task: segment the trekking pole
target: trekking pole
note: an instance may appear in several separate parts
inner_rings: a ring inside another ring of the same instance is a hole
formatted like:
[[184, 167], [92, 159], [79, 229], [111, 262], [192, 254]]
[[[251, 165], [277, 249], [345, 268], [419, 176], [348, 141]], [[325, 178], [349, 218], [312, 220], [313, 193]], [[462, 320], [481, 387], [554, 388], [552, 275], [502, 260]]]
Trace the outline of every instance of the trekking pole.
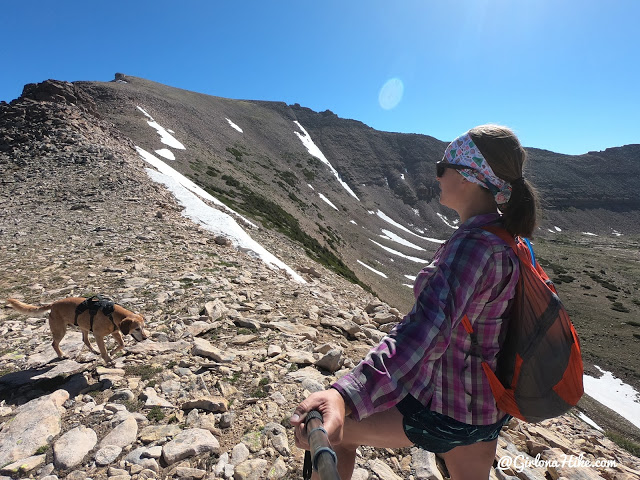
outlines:
[[313, 410], [307, 414], [305, 421], [305, 430], [311, 450], [306, 452], [303, 470], [303, 480], [310, 480], [312, 473], [312, 469], [317, 471], [321, 480], [341, 480], [337, 471], [337, 457], [329, 442], [327, 433], [323, 426], [323, 418], [319, 411]]

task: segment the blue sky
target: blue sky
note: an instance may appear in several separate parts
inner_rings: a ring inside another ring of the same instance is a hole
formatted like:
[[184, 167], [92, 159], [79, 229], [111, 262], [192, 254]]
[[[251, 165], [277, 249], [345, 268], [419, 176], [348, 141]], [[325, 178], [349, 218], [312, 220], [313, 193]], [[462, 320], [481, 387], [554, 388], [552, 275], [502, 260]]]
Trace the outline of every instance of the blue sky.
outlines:
[[49, 79], [110, 81], [117, 71], [188, 90], [229, 98], [270, 100], [297, 103], [317, 111], [331, 110], [341, 117], [356, 119], [378, 130], [427, 134], [447, 142], [477, 124], [491, 122], [512, 126], [525, 146], [573, 154], [640, 142], [640, 0], [424, 0], [402, 1], [354, 0], [292, 1], [286, 0], [226, 1], [63, 1], [5, 0], [0, 3], [2, 69], [0, 73], [0, 100], [9, 101], [19, 96], [24, 85]]

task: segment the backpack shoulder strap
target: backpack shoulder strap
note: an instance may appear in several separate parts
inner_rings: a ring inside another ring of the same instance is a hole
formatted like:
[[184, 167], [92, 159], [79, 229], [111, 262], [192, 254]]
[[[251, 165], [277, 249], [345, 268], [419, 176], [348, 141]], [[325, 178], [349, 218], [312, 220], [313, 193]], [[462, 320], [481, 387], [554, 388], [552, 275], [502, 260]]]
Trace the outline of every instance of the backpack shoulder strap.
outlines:
[[536, 269], [536, 261], [534, 251], [529, 239], [522, 237], [515, 238], [504, 228], [497, 226], [488, 225], [480, 227], [480, 228], [497, 236], [503, 240], [506, 244], [510, 246], [516, 255], [519, 256], [519, 252], [518, 243], [526, 245], [528, 250], [532, 266]]

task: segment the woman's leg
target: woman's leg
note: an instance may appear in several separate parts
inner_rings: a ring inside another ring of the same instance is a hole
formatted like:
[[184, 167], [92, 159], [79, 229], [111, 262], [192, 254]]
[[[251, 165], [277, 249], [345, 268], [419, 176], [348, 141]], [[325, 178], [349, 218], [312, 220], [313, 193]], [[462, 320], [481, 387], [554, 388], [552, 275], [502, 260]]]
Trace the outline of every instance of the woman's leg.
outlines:
[[349, 417], [346, 417], [343, 432], [343, 439], [340, 444], [332, 446], [338, 456], [338, 470], [341, 480], [350, 480], [355, 463], [356, 450], [359, 446], [364, 445], [381, 448], [399, 448], [413, 446], [412, 442], [405, 436], [403, 424], [403, 415], [394, 407], [388, 410], [374, 414], [358, 422]]
[[450, 475], [451, 480], [487, 480], [490, 474], [490, 470], [494, 461], [498, 439], [486, 442], [480, 442], [470, 445], [456, 447], [446, 453], [438, 454], [445, 462]]

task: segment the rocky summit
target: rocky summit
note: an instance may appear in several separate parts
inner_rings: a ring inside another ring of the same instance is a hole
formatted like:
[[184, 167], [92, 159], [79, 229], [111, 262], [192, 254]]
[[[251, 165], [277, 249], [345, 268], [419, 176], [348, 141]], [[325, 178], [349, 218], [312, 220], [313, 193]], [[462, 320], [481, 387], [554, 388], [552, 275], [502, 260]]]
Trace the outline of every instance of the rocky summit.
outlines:
[[[182, 215], [183, 208], [165, 187], [151, 180], [133, 142], [93, 107], [92, 100], [73, 84], [62, 84], [45, 95], [27, 95], [14, 102], [0, 105], [0, 251], [0, 296], [39, 305], [69, 296], [107, 295], [125, 307], [145, 316], [149, 338], [137, 344], [131, 336], [111, 366], [85, 348], [79, 331], [70, 326], [61, 345], [68, 358], [58, 359], [53, 349], [46, 315], [23, 315], [9, 308], [0, 309], [0, 478], [77, 479], [300, 479], [304, 452], [296, 448], [288, 419], [296, 405], [311, 392], [323, 389], [354, 365], [402, 318], [402, 313], [369, 292], [311, 260], [305, 252], [276, 231], [255, 227], [250, 234], [298, 273], [300, 280], [231, 245], [226, 237], [213, 234]], [[514, 420], [501, 433], [492, 479], [640, 479], [640, 460], [584, 420], [578, 408], [565, 416], [533, 425]], [[396, 450], [360, 448], [354, 479], [447, 479], [445, 466], [432, 454], [416, 448]]]

